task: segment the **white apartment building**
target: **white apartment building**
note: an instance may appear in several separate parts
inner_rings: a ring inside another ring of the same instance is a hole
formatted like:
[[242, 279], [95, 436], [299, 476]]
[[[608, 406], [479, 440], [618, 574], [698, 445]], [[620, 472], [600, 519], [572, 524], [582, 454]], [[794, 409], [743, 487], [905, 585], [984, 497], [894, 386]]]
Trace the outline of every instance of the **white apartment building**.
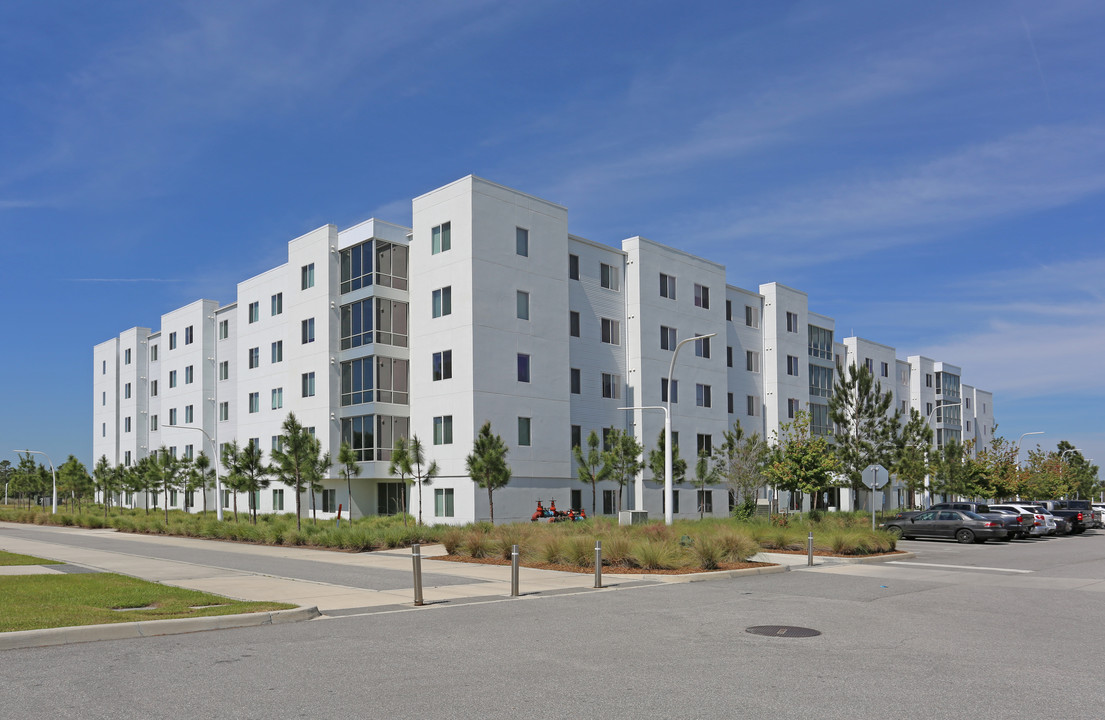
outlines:
[[[993, 431], [993, 396], [960, 383], [960, 368], [918, 356], [898, 361], [893, 348], [858, 338], [836, 339], [834, 319], [810, 311], [807, 294], [774, 282], [751, 291], [726, 284], [725, 266], [640, 237], [627, 238], [619, 249], [569, 234], [566, 208], [470, 175], [414, 199], [410, 229], [373, 219], [345, 230], [327, 225], [289, 242], [287, 263], [239, 283], [234, 303], [201, 300], [163, 315], [159, 329], [133, 328], [94, 347], [94, 458], [128, 466], [162, 446], [187, 457], [233, 441], [273, 450], [288, 412], [293, 412], [334, 458], [345, 441], [360, 459], [350, 498], [336, 469], [313, 502], [323, 516], [393, 514], [403, 506], [430, 522], [461, 523], [489, 517], [487, 494], [465, 475], [465, 461], [480, 426], [488, 421], [509, 447], [512, 481], [494, 496], [497, 520], [528, 519], [538, 500], [591, 510], [589, 487], [578, 481], [571, 447], [612, 427], [630, 431], [651, 451], [663, 427], [663, 413], [622, 408], [664, 405], [671, 398], [673, 437], [689, 467], [699, 451], [711, 452], [735, 422], [771, 440], [801, 409], [809, 412], [814, 433], [831, 435], [827, 409], [838, 363], [863, 362], [894, 391], [895, 407], [924, 409], [964, 399], [934, 419], [940, 442], [964, 434], [981, 440]], [[395, 438], [416, 435], [442, 472], [430, 487], [408, 489], [387, 471]], [[675, 490], [675, 515], [728, 515], [731, 500], [722, 485], [699, 492], [689, 479]], [[238, 498], [240, 508], [255, 504], [261, 512], [291, 512], [295, 501], [289, 489], [277, 483], [252, 498]], [[663, 514], [662, 481], [645, 469], [644, 508], [635, 508], [631, 486], [621, 496], [622, 508]], [[617, 484], [605, 481], [599, 489], [596, 512], [610, 515], [619, 509]], [[197, 509], [204, 499], [174, 493], [155, 502]], [[680, 350], [670, 389], [667, 377], [676, 345], [684, 339], [713, 334]], [[850, 493], [833, 497], [841, 508], [851, 507]], [[148, 498], [126, 497], [123, 502], [141, 506]], [[802, 506], [783, 495], [780, 505]]]

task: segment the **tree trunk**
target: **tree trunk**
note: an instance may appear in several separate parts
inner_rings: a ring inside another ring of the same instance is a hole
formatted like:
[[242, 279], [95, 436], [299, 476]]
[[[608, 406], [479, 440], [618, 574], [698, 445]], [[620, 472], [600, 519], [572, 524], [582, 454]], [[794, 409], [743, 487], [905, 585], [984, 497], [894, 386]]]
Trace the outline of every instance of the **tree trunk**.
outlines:
[[238, 516], [237, 499], [237, 492], [235, 491], [233, 495], [233, 510], [235, 524], [239, 522]]
[[493, 496], [493, 491], [489, 486], [488, 490], [489, 500], [489, 507], [491, 522], [493, 526], [494, 524]]
[[301, 485], [297, 477], [295, 486], [296, 492], [296, 509], [297, 527], [297, 531], [301, 531]]
[[592, 517], [596, 517], [596, 496], [597, 492], [596, 488], [596, 484], [594, 480], [592, 480]]

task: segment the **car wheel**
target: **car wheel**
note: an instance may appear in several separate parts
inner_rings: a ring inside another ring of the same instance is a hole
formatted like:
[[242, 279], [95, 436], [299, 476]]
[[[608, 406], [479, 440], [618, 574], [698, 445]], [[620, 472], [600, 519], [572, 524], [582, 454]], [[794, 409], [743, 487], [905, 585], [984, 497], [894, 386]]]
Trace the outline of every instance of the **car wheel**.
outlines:
[[957, 531], [955, 536], [957, 541], [964, 544], [970, 543], [974, 541], [975, 537], [973, 532], [964, 528]]
[[904, 537], [903, 533], [901, 528], [897, 526], [891, 526], [886, 529], [889, 534], [896, 539], [903, 539]]

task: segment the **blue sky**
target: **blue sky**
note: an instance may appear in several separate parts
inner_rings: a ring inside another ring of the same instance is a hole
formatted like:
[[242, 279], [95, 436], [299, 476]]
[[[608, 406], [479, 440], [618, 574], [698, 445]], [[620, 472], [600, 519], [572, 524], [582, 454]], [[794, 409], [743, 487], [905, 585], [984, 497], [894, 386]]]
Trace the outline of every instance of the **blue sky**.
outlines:
[[369, 217], [410, 224], [410, 198], [471, 173], [565, 205], [572, 233], [611, 244], [638, 234], [726, 264], [730, 283], [750, 289], [774, 280], [809, 292], [812, 310], [836, 318], [838, 338], [853, 334], [963, 366], [964, 382], [994, 391], [999, 432], [1010, 438], [1041, 429], [1047, 448], [1065, 438], [1105, 464], [1105, 42], [1105, 5], [1099, 2], [679, 2], [182, 2], [8, 0], [0, 6], [0, 308], [2, 315], [0, 450], [27, 447], [91, 462], [92, 346], [132, 326], [157, 327], [160, 314], [202, 297], [230, 303], [237, 282], [286, 260], [286, 241], [328, 222], [345, 228]]

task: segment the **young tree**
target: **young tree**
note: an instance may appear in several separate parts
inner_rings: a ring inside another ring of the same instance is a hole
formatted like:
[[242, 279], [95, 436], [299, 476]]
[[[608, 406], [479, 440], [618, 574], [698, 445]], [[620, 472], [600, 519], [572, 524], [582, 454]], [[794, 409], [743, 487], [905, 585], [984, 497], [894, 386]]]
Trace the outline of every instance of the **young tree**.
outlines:
[[[230, 494], [232, 501], [234, 521], [238, 523], [237, 498], [238, 494], [242, 489], [245, 482], [239, 471], [243, 448], [238, 447], [237, 440], [224, 444], [221, 461], [226, 473], [224, 477], [224, 487]], [[216, 502], [222, 502], [221, 497]]]
[[37, 497], [41, 492], [41, 484], [38, 470], [39, 466], [30, 452], [20, 456], [20, 460], [13, 473], [11, 481], [11, 491], [19, 496], [21, 500], [26, 500], [28, 509], [32, 503], [32, 498]]
[[257, 495], [261, 490], [269, 487], [270, 479], [273, 469], [263, 461], [263, 453], [255, 443], [247, 443], [238, 454], [235, 465], [235, 473], [239, 480], [240, 489], [248, 493], [252, 524], [257, 525]]
[[164, 518], [167, 525], [168, 518], [170, 491], [178, 488], [181, 465], [177, 458], [173, 457], [164, 445], [156, 452], [154, 463], [151, 467], [151, 475], [155, 475], [164, 494]]
[[338, 454], [338, 465], [340, 466], [342, 476], [347, 480], [347, 496], [348, 500], [347, 511], [350, 522], [352, 521], [352, 510], [351, 479], [360, 475], [360, 469], [356, 453], [351, 448], [347, 442], [342, 442]]
[[405, 527], [407, 524], [406, 500], [408, 487], [413, 473], [412, 462], [407, 440], [404, 436], [395, 439], [392, 452], [392, 457], [388, 469], [389, 475], [399, 477], [403, 483], [403, 490], [400, 500], [400, 511], [403, 517]]
[[981, 497], [985, 488], [984, 468], [969, 456], [969, 445], [960, 443], [953, 439], [947, 442], [932, 455], [931, 461], [934, 491], [946, 495], [973, 498]]
[[735, 497], [739, 497], [743, 501], [755, 496], [759, 488], [767, 484], [767, 479], [764, 473], [770, 449], [757, 432], [746, 434], [738, 420], [731, 431], [723, 432], [724, 439], [715, 454], [717, 471], [719, 479], [726, 484]]
[[642, 459], [643, 447], [631, 433], [611, 427], [607, 436], [609, 448], [604, 454], [611, 471], [610, 476], [618, 485], [618, 507], [619, 513], [623, 506], [623, 490], [645, 466]]
[[217, 485], [214, 481], [215, 472], [210, 459], [201, 449], [194, 461], [194, 476], [191, 480], [189, 490], [194, 490], [198, 489], [201, 493], [203, 500], [203, 514], [206, 515], [208, 511], [207, 491]]
[[12, 466], [10, 461], [5, 459], [5, 460], [0, 461], [0, 482], [2, 482], [4, 486], [5, 505], [8, 501], [8, 495], [9, 485], [14, 469]]
[[320, 441], [312, 436], [311, 441], [309, 459], [306, 476], [307, 484], [311, 497], [312, 522], [317, 525], [317, 512], [316, 495], [323, 490], [322, 481], [328, 476], [332, 462], [330, 452], [322, 453]]
[[591, 486], [592, 492], [592, 517], [596, 514], [597, 483], [604, 480], [610, 475], [611, 469], [599, 448], [600, 441], [597, 432], [592, 429], [587, 439], [587, 454], [579, 445], [573, 446], [573, 452], [577, 465], [577, 476], [580, 481]]
[[490, 422], [485, 422], [474, 441], [472, 453], [466, 457], [466, 471], [479, 488], [487, 489], [491, 522], [494, 523], [493, 491], [507, 486], [511, 477], [511, 468], [506, 464], [507, 447], [499, 435], [492, 435]]
[[107, 517], [113, 494], [119, 491], [121, 477], [110, 465], [105, 455], [102, 455], [94, 467], [93, 475], [96, 491], [100, 493], [104, 508], [104, 517]]
[[771, 460], [765, 474], [776, 486], [794, 493], [809, 493], [812, 507], [815, 496], [833, 486], [835, 472], [839, 470], [840, 464], [827, 440], [821, 437], [812, 438], [809, 429], [809, 414], [799, 410], [794, 421], [781, 427], [782, 438], [773, 450]]
[[879, 463], [886, 467], [893, 465], [893, 451], [900, 422], [900, 411], [889, 412], [894, 398], [890, 390], [884, 391], [866, 365], [858, 367], [854, 363], [848, 368], [846, 377], [842, 367], [837, 366], [833, 394], [829, 401], [829, 417], [835, 428], [835, 453], [841, 470], [849, 480], [854, 493], [865, 489], [862, 479], [862, 472], [869, 465]]
[[1001, 436], [994, 435], [989, 446], [978, 453], [977, 462], [981, 469], [985, 482], [985, 487], [980, 496], [1002, 500], [1014, 497], [1018, 494], [1019, 478], [1020, 473], [1017, 461], [1017, 449], [1014, 443]]
[[279, 449], [272, 451], [277, 478], [294, 489], [296, 496], [296, 507], [297, 529], [301, 529], [301, 497], [304, 490], [304, 485], [308, 480], [313, 450], [317, 459], [317, 450], [314, 446], [313, 439], [304, 427], [298, 422], [293, 413], [289, 413], [282, 426], [283, 433], [280, 439]]
[[424, 454], [423, 447], [417, 435], [413, 435], [409, 444], [408, 451], [412, 472], [412, 476], [418, 490], [418, 500], [419, 506], [418, 523], [422, 525], [422, 487], [431, 485], [433, 480], [439, 473], [439, 467], [436, 461], [431, 461], [427, 464]]
[[71, 503], [75, 503], [79, 514], [80, 510], [80, 501], [92, 493], [93, 482], [84, 465], [74, 455], [69, 455], [67, 460], [58, 469], [58, 476], [59, 492], [64, 491], [69, 497]]
[[[665, 475], [666, 471], [665, 466], [666, 439], [664, 430], [661, 430], [658, 436], [656, 447], [648, 453], [648, 466], [654, 480], [662, 485], [666, 482]], [[678, 443], [672, 447], [672, 479], [673, 485], [682, 483], [686, 477], [687, 463], [680, 456]]]
[[695, 480], [698, 487], [698, 506], [700, 513], [700, 519], [704, 518], [706, 491], [707, 485], [712, 485], [716, 484], [720, 481], [717, 468], [712, 462], [713, 458], [709, 454], [704, 451], [700, 451], [695, 467]]
[[1092, 498], [1095, 487], [1099, 468], [1086, 459], [1080, 450], [1068, 441], [1063, 440], [1058, 443], [1055, 453], [1059, 464], [1059, 470], [1064, 483], [1068, 487], [1075, 498]]
[[931, 445], [933, 433], [931, 428], [916, 409], [911, 409], [909, 419], [895, 435], [894, 447], [890, 462], [886, 467], [891, 474], [904, 484], [908, 494], [908, 507], [914, 508], [916, 494], [923, 490], [925, 478], [929, 471], [926, 459]]

